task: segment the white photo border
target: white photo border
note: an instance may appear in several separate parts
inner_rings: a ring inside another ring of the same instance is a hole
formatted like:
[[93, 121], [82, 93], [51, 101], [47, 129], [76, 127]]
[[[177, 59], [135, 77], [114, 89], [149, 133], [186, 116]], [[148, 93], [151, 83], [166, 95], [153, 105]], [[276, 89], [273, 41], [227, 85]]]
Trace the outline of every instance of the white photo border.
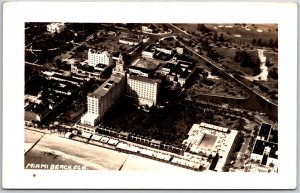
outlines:
[[[221, 2], [209, 3], [191, 2], [185, 3], [179, 2], [73, 2], [7, 2], [3, 6], [3, 146], [2, 176], [4, 188], [41, 189], [164, 189], [296, 189], [297, 133], [297, 5], [293, 3], [233, 3]], [[279, 139], [279, 172], [274, 174], [258, 173], [216, 173], [212, 172], [194, 173], [119, 172], [113, 171], [84, 171], [24, 170], [24, 111], [23, 107], [24, 101], [24, 22], [53, 22], [55, 21], [70, 22], [124, 23], [128, 22], [139, 23], [155, 22], [166, 23], [275, 23], [279, 25], [279, 106], [278, 117]]]

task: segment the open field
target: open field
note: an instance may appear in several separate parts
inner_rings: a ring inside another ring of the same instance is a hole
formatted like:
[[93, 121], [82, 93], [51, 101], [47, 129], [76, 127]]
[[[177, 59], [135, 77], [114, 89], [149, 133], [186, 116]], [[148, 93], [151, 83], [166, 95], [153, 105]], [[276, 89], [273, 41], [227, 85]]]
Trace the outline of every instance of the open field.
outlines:
[[261, 39], [263, 43], [264, 42], [269, 42], [270, 39], [276, 40], [277, 38], [277, 33], [276, 28], [277, 30], [277, 25], [273, 24], [253, 24], [249, 25], [239, 24], [205, 24], [206, 27], [211, 30], [215, 31], [219, 33], [225, 33], [229, 35], [238, 41], [242, 41], [246, 43], [251, 43], [254, 37], [256, 40]]
[[[269, 43], [270, 39], [276, 40], [277, 38], [277, 28], [278, 28], [276, 24], [252, 24], [248, 25], [244, 24], [204, 24], [207, 29], [207, 34], [209, 31], [218, 33], [218, 35], [223, 33], [225, 39], [229, 39], [232, 41], [247, 43], [252, 43], [253, 39], [259, 40], [260, 38], [262, 42], [264, 42]], [[191, 34], [203, 34], [203, 30], [199, 29], [198, 24], [176, 24], [176, 27], [177, 26], [183, 30]]]

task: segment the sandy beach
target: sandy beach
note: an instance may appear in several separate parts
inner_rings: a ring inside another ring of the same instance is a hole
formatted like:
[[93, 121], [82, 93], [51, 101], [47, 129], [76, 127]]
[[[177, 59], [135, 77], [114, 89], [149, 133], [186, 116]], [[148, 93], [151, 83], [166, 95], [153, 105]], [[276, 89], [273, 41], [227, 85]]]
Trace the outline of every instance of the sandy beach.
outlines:
[[85, 165], [88, 169], [109, 170], [118, 170], [121, 166], [128, 156], [127, 154], [95, 146], [71, 140], [67, 139], [54, 135], [46, 134], [39, 142], [25, 157], [25, 164], [32, 162], [43, 164], [53, 164], [51, 163], [60, 164], [72, 164]]
[[49, 167], [43, 169], [49, 169], [53, 164], [83, 167], [90, 170], [110, 170], [114, 171], [118, 170], [125, 171], [143, 171], [182, 172], [192, 172], [194, 171], [176, 166], [158, 161], [134, 155], [124, 153], [100, 147], [64, 138], [57, 135], [45, 134], [42, 138], [43, 134], [33, 131], [25, 130], [25, 149], [32, 145], [41, 137], [41, 140], [26, 154], [25, 159], [24, 167], [28, 169], [32, 169], [30, 164], [47, 164]]
[[34, 144], [36, 142], [45, 134], [38, 132], [26, 129], [25, 132], [25, 143], [24, 152], [27, 152]]
[[159, 172], [194, 172], [191, 170], [187, 169], [158, 161], [142, 157], [134, 155], [129, 155], [121, 170], [122, 171], [145, 171], [154, 172], [152, 171]]

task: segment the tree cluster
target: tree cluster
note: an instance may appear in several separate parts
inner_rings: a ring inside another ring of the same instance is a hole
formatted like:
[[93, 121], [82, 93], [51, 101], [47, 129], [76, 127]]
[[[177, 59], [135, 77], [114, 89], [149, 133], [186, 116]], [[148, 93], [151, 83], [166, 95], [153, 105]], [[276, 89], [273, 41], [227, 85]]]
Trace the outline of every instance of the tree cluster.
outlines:
[[252, 58], [250, 54], [243, 50], [244, 51], [237, 51], [235, 56], [234, 61], [240, 64], [241, 67], [248, 67], [252, 68], [254, 73], [257, 74], [260, 72], [260, 62], [259, 58]]

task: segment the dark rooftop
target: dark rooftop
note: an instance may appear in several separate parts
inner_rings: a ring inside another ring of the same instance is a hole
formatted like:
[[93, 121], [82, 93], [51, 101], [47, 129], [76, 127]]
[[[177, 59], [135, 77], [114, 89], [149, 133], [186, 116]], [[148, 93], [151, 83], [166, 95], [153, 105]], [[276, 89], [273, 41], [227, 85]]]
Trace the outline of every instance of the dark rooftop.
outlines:
[[269, 136], [268, 141], [276, 143], [278, 143], [278, 130], [276, 130], [272, 128]]
[[155, 49], [153, 44], [150, 45], [144, 49], [144, 51], [151, 52], [155, 52]]
[[271, 125], [264, 123], [262, 123], [258, 136], [262, 138], [261, 139], [267, 140], [271, 129]]
[[274, 143], [261, 140], [257, 139], [255, 145], [253, 149], [253, 153], [261, 155], [263, 154], [265, 147], [270, 147], [271, 149], [269, 155], [269, 157], [273, 158], [278, 159], [278, 155], [276, 155], [276, 153], [278, 150], [278, 144]]
[[55, 74], [53, 75], [52, 76], [52, 77], [66, 80], [67, 81], [68, 81], [74, 82], [79, 84], [83, 81], [73, 78], [74, 77], [64, 76], [59, 74]]
[[96, 65], [96, 67], [100, 68], [104, 68], [108, 66], [109, 65], [99, 63], [99, 64]]
[[54, 90], [65, 92], [70, 92], [74, 91], [77, 87], [77, 86], [68, 82], [58, 83], [53, 82], [55, 83], [51, 85], [51, 88]]
[[176, 65], [173, 63], [168, 63], [170, 62], [167, 63], [162, 67], [166, 68], [171, 69], [175, 67]]
[[186, 68], [193, 69], [195, 66], [195, 64], [191, 62], [183, 61], [181, 61], [177, 63], [179, 64], [179, 65], [183, 67], [188, 67]]
[[119, 58], [120, 52], [114, 52], [113, 51], [112, 56], [115, 57]]
[[25, 108], [25, 111], [29, 111], [37, 114], [41, 114], [45, 111], [49, 109], [48, 105], [43, 104], [39, 104], [31, 103]]
[[140, 67], [136, 66], [130, 66], [128, 67], [130, 71], [130, 69], [137, 70], [138, 70], [145, 73], [151, 73], [152, 71], [152, 70]]
[[187, 71], [189, 70], [186, 70], [184, 71], [180, 73], [179, 73], [181, 78], [185, 78], [189, 76], [187, 75], [191, 74]]
[[193, 59], [185, 55], [181, 55], [177, 54], [173, 57], [180, 61], [190, 62], [192, 63], [195, 61]]
[[158, 59], [166, 61], [171, 59], [172, 57], [172, 55], [167, 54], [163, 52], [157, 52], [157, 54], [155, 54], [155, 59]]

